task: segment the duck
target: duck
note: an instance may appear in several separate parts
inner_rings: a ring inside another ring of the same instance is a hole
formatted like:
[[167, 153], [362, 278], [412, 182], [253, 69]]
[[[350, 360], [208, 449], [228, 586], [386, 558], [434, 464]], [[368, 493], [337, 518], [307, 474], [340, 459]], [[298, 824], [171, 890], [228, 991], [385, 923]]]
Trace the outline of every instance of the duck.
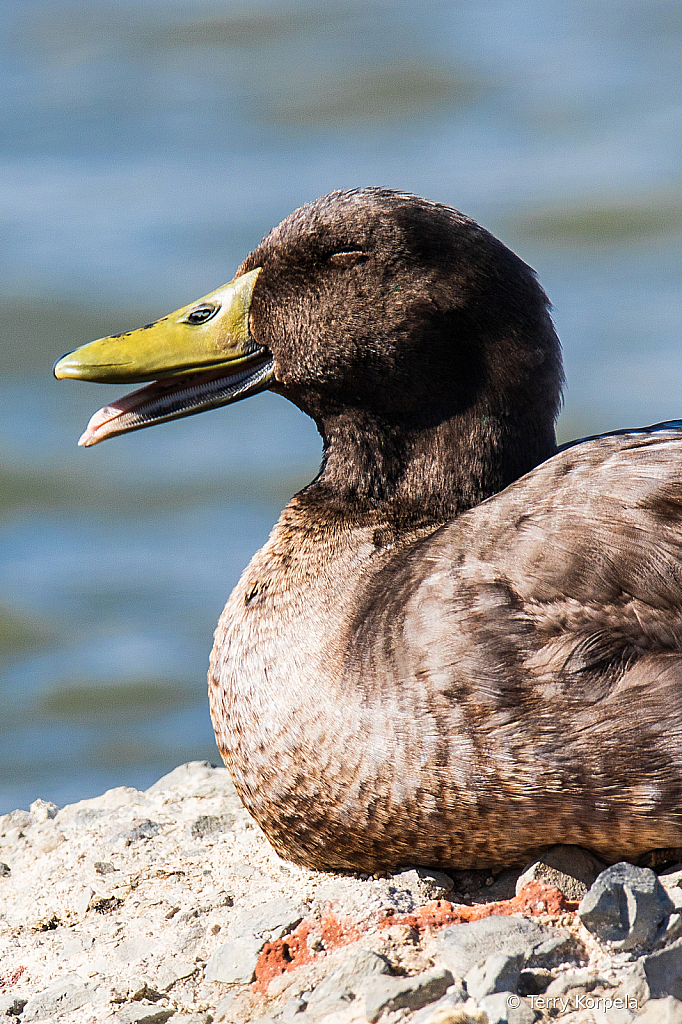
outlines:
[[375, 873], [413, 866], [492, 869], [523, 862], [556, 843], [589, 848], [609, 863], [682, 847], [682, 421], [585, 438], [558, 448], [554, 431], [565, 378], [549, 300], [532, 269], [481, 225], [447, 205], [375, 186], [331, 193], [294, 211], [253, 249], [227, 285], [144, 327], [86, 344], [56, 361], [56, 378], [145, 385], [95, 413], [79, 443], [86, 447], [123, 433], [243, 400], [266, 389], [281, 394], [314, 420], [323, 440], [322, 466], [314, 480], [294, 496], [230, 595], [216, 629], [208, 676], [210, 708], [218, 747], [243, 803], [281, 857], [317, 870]]

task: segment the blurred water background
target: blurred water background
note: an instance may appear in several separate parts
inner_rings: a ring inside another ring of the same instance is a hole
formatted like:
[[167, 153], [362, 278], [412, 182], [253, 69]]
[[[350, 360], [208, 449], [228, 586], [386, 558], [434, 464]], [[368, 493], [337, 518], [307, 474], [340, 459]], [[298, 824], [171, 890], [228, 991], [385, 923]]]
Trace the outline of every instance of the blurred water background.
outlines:
[[87, 340], [147, 322], [225, 283], [251, 247], [290, 210], [332, 189], [379, 183], [456, 205], [488, 227], [535, 267], [553, 302], [568, 378], [561, 438], [682, 416], [682, 207], [682, 7], [677, 0], [505, 0], [221, 0], [1, 0], [0, 148], [0, 813], [42, 797], [62, 804], [122, 784], [144, 787], [185, 759], [218, 759], [207, 709], [205, 675], [214, 624], [233, 584], [289, 496], [315, 473], [321, 449], [313, 424], [275, 395], [119, 438], [88, 451], [75, 447], [89, 415], [123, 389], [52, 380], [53, 359]]

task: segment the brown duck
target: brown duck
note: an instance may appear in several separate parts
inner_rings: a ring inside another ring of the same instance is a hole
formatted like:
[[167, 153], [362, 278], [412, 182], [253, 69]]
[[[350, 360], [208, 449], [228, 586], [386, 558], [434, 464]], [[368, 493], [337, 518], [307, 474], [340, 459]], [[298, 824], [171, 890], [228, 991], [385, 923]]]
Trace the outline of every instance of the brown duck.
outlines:
[[294, 212], [250, 254], [227, 286], [142, 329], [91, 343], [57, 361], [56, 377], [111, 382], [156, 381], [95, 414], [81, 445], [235, 401], [267, 388], [283, 395], [314, 419], [325, 443], [319, 476], [287, 505], [266, 546], [255, 555], [226, 604], [216, 632], [209, 677], [211, 711], [218, 745], [244, 803], [281, 855], [313, 868], [372, 871], [407, 865], [480, 867], [517, 861], [552, 843], [585, 845], [611, 861], [682, 843], [682, 422], [585, 439], [557, 451], [554, 428], [563, 383], [560, 350], [545, 296], [531, 269], [485, 230], [457, 211], [410, 195], [371, 188], [331, 194]]

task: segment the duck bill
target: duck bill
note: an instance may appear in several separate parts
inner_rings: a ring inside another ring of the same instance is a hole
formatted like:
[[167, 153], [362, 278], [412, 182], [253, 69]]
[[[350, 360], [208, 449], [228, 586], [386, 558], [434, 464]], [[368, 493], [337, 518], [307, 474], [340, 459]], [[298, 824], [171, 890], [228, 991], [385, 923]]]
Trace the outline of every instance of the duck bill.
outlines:
[[154, 382], [101, 409], [93, 416], [79, 441], [79, 445], [90, 446], [116, 435], [232, 403], [268, 388], [274, 376], [273, 360], [269, 351], [254, 342], [249, 329], [249, 315], [253, 291], [260, 267], [236, 278], [223, 287], [145, 327], [91, 342], [65, 355], [55, 363], [54, 374], [59, 379], [74, 379], [106, 383]]

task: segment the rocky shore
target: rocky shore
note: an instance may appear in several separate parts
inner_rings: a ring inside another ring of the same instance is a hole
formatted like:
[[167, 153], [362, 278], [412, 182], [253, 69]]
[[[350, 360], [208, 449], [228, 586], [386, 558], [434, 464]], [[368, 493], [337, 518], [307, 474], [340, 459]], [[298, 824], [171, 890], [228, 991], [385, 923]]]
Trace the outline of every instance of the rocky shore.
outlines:
[[68, 1024], [201, 1024], [281, 1021], [287, 1024], [413, 1021], [417, 1024], [528, 1024], [541, 1019], [567, 1024], [682, 1024], [682, 868], [661, 873], [628, 865], [605, 866], [578, 848], [556, 847], [524, 871], [443, 873], [410, 868], [388, 877], [349, 877], [304, 870], [280, 859], [241, 806], [225, 769], [197, 761], [177, 768], [145, 792], [123, 787], [60, 809], [44, 800], [0, 818], [0, 1020]]

